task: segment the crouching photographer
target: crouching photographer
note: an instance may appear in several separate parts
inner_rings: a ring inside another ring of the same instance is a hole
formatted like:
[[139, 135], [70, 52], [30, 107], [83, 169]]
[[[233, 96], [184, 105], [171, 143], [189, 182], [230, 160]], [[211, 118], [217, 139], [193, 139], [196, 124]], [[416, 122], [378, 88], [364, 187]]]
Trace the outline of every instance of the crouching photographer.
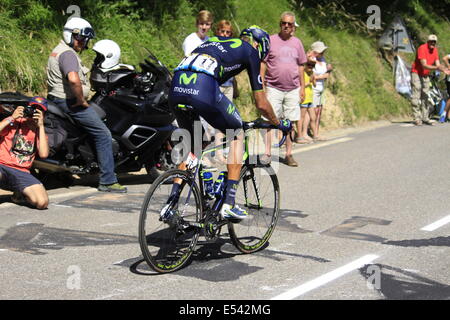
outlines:
[[47, 109], [47, 100], [41, 97], [32, 97], [26, 106], [18, 106], [11, 115], [0, 122], [0, 188], [13, 191], [12, 202], [19, 204], [23, 204], [27, 203], [38, 209], [46, 209], [49, 202], [48, 195], [44, 187], [40, 181], [30, 174], [30, 170], [36, 154], [41, 158], [46, 158], [49, 153], [49, 148], [47, 139], [44, 128], [44, 113]]

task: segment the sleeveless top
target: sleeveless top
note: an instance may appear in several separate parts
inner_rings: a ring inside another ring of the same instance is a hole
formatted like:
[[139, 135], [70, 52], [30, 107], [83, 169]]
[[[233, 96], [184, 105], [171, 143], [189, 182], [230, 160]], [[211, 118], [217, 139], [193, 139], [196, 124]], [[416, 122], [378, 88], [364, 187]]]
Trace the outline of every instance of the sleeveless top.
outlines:
[[[327, 71], [327, 63], [324, 61], [321, 62], [317, 61], [313, 70], [315, 76], [316, 75], [322, 75], [326, 73]], [[322, 92], [324, 89], [325, 78], [320, 80], [316, 80], [316, 85], [312, 87], [315, 91]]]
[[61, 41], [53, 50], [48, 60], [47, 71], [47, 76], [48, 94], [58, 98], [65, 99], [70, 99], [75, 98], [74, 94], [73, 94], [67, 78], [62, 74], [59, 62], [59, 58], [61, 54], [67, 51], [73, 51], [78, 61], [79, 67], [78, 74], [82, 85], [83, 91], [83, 95], [86, 99], [90, 90], [90, 84], [87, 76], [89, 69], [83, 66], [80, 58], [76, 51], [61, 40]]

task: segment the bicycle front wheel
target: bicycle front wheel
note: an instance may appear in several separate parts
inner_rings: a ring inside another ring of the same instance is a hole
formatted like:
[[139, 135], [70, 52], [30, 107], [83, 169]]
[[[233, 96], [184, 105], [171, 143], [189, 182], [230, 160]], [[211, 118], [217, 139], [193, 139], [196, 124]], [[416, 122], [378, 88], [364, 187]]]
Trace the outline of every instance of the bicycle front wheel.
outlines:
[[230, 236], [233, 243], [242, 253], [252, 253], [262, 249], [272, 235], [279, 217], [279, 208], [280, 204], [279, 185], [277, 177], [273, 169], [270, 165], [259, 165], [246, 165], [242, 168], [239, 185], [236, 195], [236, 205], [247, 210], [249, 217], [238, 223], [229, 223], [228, 226]]
[[[139, 242], [143, 256], [148, 265], [157, 272], [164, 273], [176, 271], [182, 267], [187, 263], [195, 248], [200, 232], [200, 228], [192, 226], [199, 222], [202, 217], [202, 208], [200, 192], [197, 185], [193, 179], [187, 172], [180, 170], [169, 170], [157, 178], [151, 186], [146, 195], [141, 210], [139, 224]], [[174, 179], [178, 179], [181, 181], [180, 196], [174, 200], [168, 201], [172, 190]], [[160, 216], [167, 204], [171, 206], [170, 215]]]

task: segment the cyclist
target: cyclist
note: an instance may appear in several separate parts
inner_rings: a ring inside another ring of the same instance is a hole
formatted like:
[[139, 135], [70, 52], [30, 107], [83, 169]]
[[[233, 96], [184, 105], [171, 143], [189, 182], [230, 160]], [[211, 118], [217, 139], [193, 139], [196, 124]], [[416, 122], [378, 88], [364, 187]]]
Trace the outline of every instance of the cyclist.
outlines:
[[[193, 121], [198, 119], [199, 115], [215, 128], [225, 133], [229, 129], [237, 130], [242, 128], [243, 123], [240, 115], [234, 104], [222, 94], [219, 88], [225, 81], [246, 69], [248, 73], [256, 107], [271, 124], [275, 125], [284, 132], [289, 132], [292, 126], [289, 120], [280, 121], [275, 114], [263, 90], [262, 80], [260, 74], [260, 63], [267, 56], [270, 46], [269, 34], [257, 26], [252, 26], [241, 31], [241, 38], [213, 37], [196, 48], [188, 57], [184, 58], [175, 70], [169, 95], [169, 102], [174, 111], [178, 123], [180, 127], [189, 131], [193, 138]], [[235, 205], [235, 197], [242, 163], [242, 154], [241, 150], [243, 134], [241, 130], [238, 139], [231, 140], [229, 158], [227, 165], [228, 176], [225, 199], [221, 211], [221, 217], [231, 219], [243, 219], [247, 217], [247, 212]], [[180, 186], [175, 180], [169, 201], [178, 195]], [[194, 119], [192, 117], [192, 113], [184, 112], [189, 105], [194, 111]], [[180, 163], [179, 168], [186, 169], [185, 163]], [[165, 215], [167, 207], [160, 214]], [[195, 145], [191, 139], [191, 146]]]

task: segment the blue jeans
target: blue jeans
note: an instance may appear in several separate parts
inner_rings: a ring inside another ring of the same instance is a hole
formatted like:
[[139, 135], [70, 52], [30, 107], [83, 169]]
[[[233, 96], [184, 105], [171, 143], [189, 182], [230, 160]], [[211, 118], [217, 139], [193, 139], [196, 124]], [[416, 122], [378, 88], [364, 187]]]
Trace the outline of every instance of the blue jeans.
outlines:
[[98, 164], [100, 171], [100, 176], [99, 183], [107, 185], [117, 183], [117, 178], [114, 172], [114, 159], [112, 149], [112, 136], [110, 131], [103, 122], [93, 108], [89, 107], [88, 108], [80, 107], [68, 108], [75, 103], [75, 99], [62, 99], [50, 96], [47, 98], [54, 103], [65, 113], [71, 116], [79, 125], [85, 129], [94, 141], [96, 147]]

